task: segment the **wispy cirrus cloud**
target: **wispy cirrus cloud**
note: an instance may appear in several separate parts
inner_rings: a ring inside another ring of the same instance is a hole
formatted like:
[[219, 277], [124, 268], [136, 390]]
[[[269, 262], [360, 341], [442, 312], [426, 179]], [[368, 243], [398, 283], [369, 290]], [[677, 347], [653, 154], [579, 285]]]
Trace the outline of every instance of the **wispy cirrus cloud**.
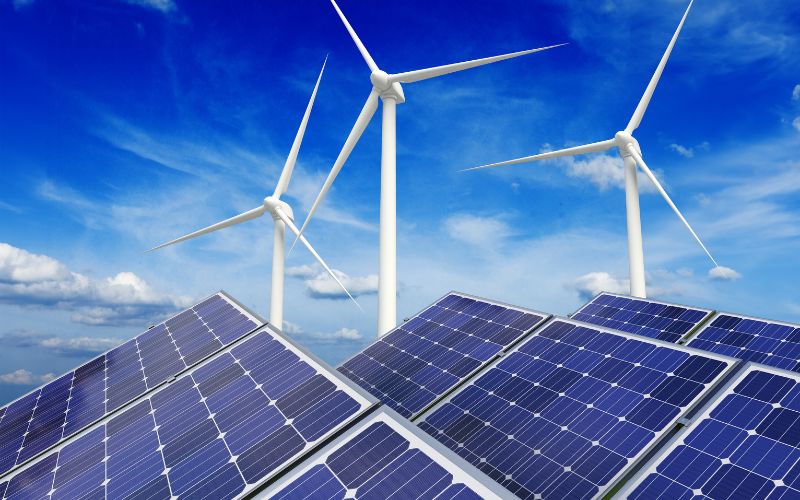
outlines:
[[0, 243], [0, 302], [27, 307], [55, 307], [75, 311], [71, 318], [74, 322], [91, 325], [114, 325], [141, 324], [142, 320], [166, 315], [191, 304], [191, 298], [174, 296], [156, 291], [143, 279], [131, 272], [121, 272], [111, 277], [96, 279], [69, 270], [66, 265], [51, 257], [32, 253], [5, 243]]
[[68, 337], [62, 336], [50, 336], [26, 330], [19, 330], [0, 335], [0, 345], [24, 348], [34, 348], [49, 351], [63, 356], [84, 358], [93, 355], [105, 352], [123, 343], [123, 339], [111, 337], [73, 336]]
[[166, 14], [176, 11], [177, 7], [175, 3], [171, 0], [123, 0], [127, 3], [159, 11]]

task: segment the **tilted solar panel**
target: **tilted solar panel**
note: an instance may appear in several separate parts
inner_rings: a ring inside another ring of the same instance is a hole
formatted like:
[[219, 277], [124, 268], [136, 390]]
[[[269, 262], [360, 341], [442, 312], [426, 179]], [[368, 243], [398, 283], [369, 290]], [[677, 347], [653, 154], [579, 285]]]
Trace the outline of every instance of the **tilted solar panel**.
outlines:
[[132, 498], [231, 498], [244, 495], [347, 424], [375, 403], [354, 385], [274, 331], [267, 325], [256, 333], [183, 374], [123, 411], [96, 424], [46, 455], [9, 475], [5, 498], [27, 497], [72, 499], [81, 497]]
[[735, 360], [652, 339], [607, 330], [570, 320], [556, 318], [424, 415], [419, 426], [518, 496], [524, 498], [597, 498], [612, 488], [632, 464], [649, 451], [735, 364]]
[[690, 425], [675, 436], [668, 446], [658, 453], [626, 488], [625, 497], [641, 499], [668, 498], [672, 500], [699, 498], [719, 499], [752, 498], [787, 499], [800, 497], [800, 378], [796, 373], [749, 363], [704, 409]]
[[341, 365], [338, 370], [403, 416], [413, 418], [496, 356], [546, 320], [550, 315], [504, 305], [454, 292], [449, 294], [413, 318], [402, 324]]
[[257, 327], [261, 322], [223, 293], [218, 293], [134, 338], [9, 404], [2, 411], [0, 419], [0, 475], [23, 463], [114, 411], [227, 345], [231, 344]]
[[603, 292], [596, 296], [571, 317], [574, 319], [625, 332], [632, 333], [669, 342], [676, 343], [700, 325], [712, 314], [711, 310], [684, 306], [646, 299], [637, 298]]
[[415, 427], [401, 416], [390, 410], [381, 409], [346, 431], [343, 435], [308, 459], [265, 491], [263, 497], [277, 500], [302, 499], [432, 499], [442, 500], [455, 499], [469, 500], [511, 498], [511, 494], [462, 459]]
[[688, 343], [692, 347], [723, 354], [784, 369], [800, 372], [800, 325], [752, 318], [744, 316], [718, 312], [706, 326], [693, 335]]

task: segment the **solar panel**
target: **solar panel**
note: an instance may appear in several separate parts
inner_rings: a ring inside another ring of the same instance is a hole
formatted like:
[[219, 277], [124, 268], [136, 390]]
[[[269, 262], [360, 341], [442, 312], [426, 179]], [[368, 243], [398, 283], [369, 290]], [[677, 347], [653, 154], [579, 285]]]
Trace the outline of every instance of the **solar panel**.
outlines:
[[458, 384], [473, 374], [499, 353], [506, 349], [545, 321], [550, 315], [496, 303], [459, 293], [453, 292], [387, 334], [341, 365], [338, 370], [406, 418], [415, 417]]
[[669, 342], [676, 343], [704, 322], [712, 314], [711, 310], [683, 306], [647, 299], [636, 298], [602, 292], [571, 316], [574, 319], [625, 332], [632, 333]]
[[764, 320], [738, 315], [717, 312], [710, 323], [693, 335], [688, 345], [708, 351], [727, 355], [784, 369], [800, 372], [800, 325]]
[[261, 322], [224, 294], [218, 293], [136, 337], [7, 405], [0, 418], [0, 475], [23, 463], [143, 394], [225, 346], [231, 344], [257, 327]]
[[515, 494], [524, 498], [595, 498], [609, 490], [632, 464], [649, 451], [735, 364], [735, 360], [652, 339], [611, 331], [565, 319], [554, 319], [427, 413], [419, 426]]
[[626, 497], [683, 499], [696, 498], [726, 499], [733, 498], [760, 498], [781, 499], [800, 498], [800, 378], [796, 373], [749, 363], [706, 407], [690, 425], [684, 429], [640, 472], [627, 489]]
[[265, 325], [256, 333], [183, 374], [123, 411], [105, 419], [60, 446], [53, 452], [17, 470], [9, 477], [6, 499], [18, 494], [26, 497], [77, 498], [86, 492], [111, 498], [188, 497], [230, 498], [243, 495], [341, 428], [372, 405], [373, 401], [350, 383]]
[[394, 412], [381, 409], [368, 417], [304, 462], [288, 475], [266, 490], [263, 497], [277, 500], [301, 498], [330, 499], [360, 498], [387, 499], [485, 499], [512, 498], [511, 494], [446, 448], [441, 445]]

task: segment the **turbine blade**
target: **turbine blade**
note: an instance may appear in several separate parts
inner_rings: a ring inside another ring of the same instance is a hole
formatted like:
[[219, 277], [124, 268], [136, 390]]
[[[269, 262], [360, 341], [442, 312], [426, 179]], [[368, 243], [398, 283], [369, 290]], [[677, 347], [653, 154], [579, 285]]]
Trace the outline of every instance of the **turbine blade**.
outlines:
[[689, 231], [694, 238], [699, 244], [715, 266], [719, 266], [716, 261], [703, 243], [668, 195], [658, 180], [646, 164], [641, 156], [632, 144], [628, 144], [627, 149], [632, 155], [634, 159], [645, 174], [651, 181], [667, 203]]
[[146, 252], [151, 252], [171, 245], [191, 239], [231, 226], [256, 218], [262, 215], [265, 210], [263, 206], [248, 211], [223, 221], [217, 223], [184, 236], [160, 245], [149, 250]]
[[562, 46], [567, 44], [559, 44], [540, 48], [527, 50], [474, 60], [407, 72], [389, 75], [389, 80], [392, 84], [396, 82], [407, 83], [416, 82], [472, 68], [500, 61], [554, 48]]
[[691, 0], [674, 34], [641, 99], [625, 131], [631, 133], [638, 128], [640, 124], [654, 92], [672, 51], [691, 8], [694, 0]]
[[465, 169], [461, 171], [470, 171], [509, 165], [531, 162], [569, 156], [606, 151], [615, 146], [615, 139], [610, 140], [549, 152], [502, 162]]
[[[317, 209], [325, 197], [336, 177], [346, 161], [376, 111], [378, 103], [378, 94], [374, 87], [359, 115], [353, 128], [347, 138], [344, 145], [337, 158], [321, 190], [313, 204], [300, 230], [300, 236], [304, 232]], [[298, 236], [290, 247], [289, 254], [297, 242]]]
[[287, 158], [273, 196], [278, 198], [285, 193], [288, 187], [293, 171], [309, 118], [312, 109], [327, 60], [327, 55], [326, 57], [309, 101], [289, 154]]
[[336, 0], [330, 0], [337, 13], [341, 19], [362, 56], [372, 72], [380, 71], [378, 67], [354, 30], [335, 1]]
[[294, 224], [292, 220], [279, 208], [275, 210], [279, 217], [290, 229], [306, 247], [319, 263], [326, 271], [337, 283], [359, 309], [363, 312], [363, 310], [360, 305], [329, 267], [304, 236], [300, 234], [299, 229]]

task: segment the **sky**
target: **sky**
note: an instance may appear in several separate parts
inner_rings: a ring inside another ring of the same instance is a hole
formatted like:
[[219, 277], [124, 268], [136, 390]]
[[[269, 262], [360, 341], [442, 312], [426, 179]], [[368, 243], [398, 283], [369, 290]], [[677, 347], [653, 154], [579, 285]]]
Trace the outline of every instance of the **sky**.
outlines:
[[[266, 318], [268, 314], [273, 228], [269, 216], [150, 254], [144, 250], [257, 206], [274, 188], [324, 58], [329, 57], [286, 199], [302, 222], [370, 91], [369, 70], [327, 0], [198, 2], [175, 0], [0, 0], [0, 353], [0, 402], [11, 400], [222, 288]], [[621, 159], [614, 152], [466, 173], [464, 168], [610, 138], [627, 124], [686, 6], [685, 0], [467, 0], [454, 7], [448, 0], [381, 2], [341, 0], [340, 6], [379, 66], [387, 72], [400, 72], [560, 43], [567, 46], [403, 87], [407, 101], [397, 109], [398, 229], [398, 318], [411, 316], [452, 289], [559, 315], [569, 314], [598, 291], [628, 291], [624, 182]], [[650, 183], [640, 176], [643, 235], [649, 295], [657, 299], [800, 323], [800, 4], [791, 0], [754, 2], [696, 0], [637, 135], [646, 160], [720, 264], [736, 271], [723, 278], [709, 273], [712, 264]], [[380, 108], [308, 229], [307, 237], [356, 295], [364, 313], [347, 301], [302, 247], [287, 258], [284, 331], [334, 365], [369, 344], [376, 332], [380, 150]]]

